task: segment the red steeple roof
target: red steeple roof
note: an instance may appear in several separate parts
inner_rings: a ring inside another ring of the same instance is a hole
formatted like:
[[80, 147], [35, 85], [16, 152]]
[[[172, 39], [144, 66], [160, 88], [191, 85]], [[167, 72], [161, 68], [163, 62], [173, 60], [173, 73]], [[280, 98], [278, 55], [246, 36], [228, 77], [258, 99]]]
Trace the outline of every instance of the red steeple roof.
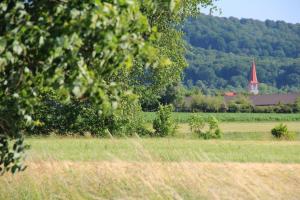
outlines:
[[251, 71], [250, 83], [252, 83], [257, 84], [258, 82], [256, 72], [256, 66], [254, 60], [253, 61]]

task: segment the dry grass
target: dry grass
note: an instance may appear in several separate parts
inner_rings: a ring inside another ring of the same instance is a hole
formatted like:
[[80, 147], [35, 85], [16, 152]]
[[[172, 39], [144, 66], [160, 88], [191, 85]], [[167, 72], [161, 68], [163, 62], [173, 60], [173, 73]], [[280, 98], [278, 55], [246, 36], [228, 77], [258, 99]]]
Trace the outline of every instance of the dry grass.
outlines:
[[48, 161], [46, 162], [40, 162], [30, 163], [30, 168], [25, 172], [15, 176], [7, 175], [0, 178], [0, 198], [3, 199], [273, 199], [298, 199], [300, 195], [300, 164], [291, 164], [227, 163], [171, 162], [166, 163], [156, 162], [131, 162], [119, 161], [109, 162], [105, 161], [101, 162], [92, 162]]
[[300, 141], [248, 141], [233, 141], [211, 140], [210, 141], [173, 138], [153, 138], [143, 139], [139, 138], [123, 139], [69, 138], [48, 137], [50, 138], [28, 138], [27, 142], [32, 145], [27, 161], [28, 167], [26, 171], [15, 175], [7, 174], [0, 178], [0, 200], [37, 200], [58, 199], [62, 200], [109, 199], [240, 199], [300, 199]]

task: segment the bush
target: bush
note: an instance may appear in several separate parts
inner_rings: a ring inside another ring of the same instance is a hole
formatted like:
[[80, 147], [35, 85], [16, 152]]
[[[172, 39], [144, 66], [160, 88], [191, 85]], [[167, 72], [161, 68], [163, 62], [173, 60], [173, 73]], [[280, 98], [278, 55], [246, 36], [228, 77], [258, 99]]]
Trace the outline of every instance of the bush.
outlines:
[[274, 113], [276, 108], [276, 106], [255, 106], [253, 110], [254, 113]]
[[219, 123], [217, 119], [214, 117], [212, 116], [208, 118], [208, 121], [209, 129], [206, 133], [204, 139], [214, 139], [221, 138], [222, 136], [222, 135], [221, 131], [219, 127]]
[[233, 100], [229, 102], [228, 108], [228, 112], [241, 112], [246, 113], [253, 112], [253, 106], [250, 101], [248, 97], [246, 96], [239, 95]]
[[288, 125], [281, 124], [275, 127], [271, 130], [271, 133], [275, 138], [282, 139], [292, 140], [295, 139], [296, 134], [293, 132], [289, 132], [287, 126]]
[[224, 111], [224, 102], [223, 97], [219, 96], [209, 96], [197, 95], [193, 95], [191, 101], [191, 109], [195, 111], [204, 112], [217, 112]]
[[188, 120], [191, 131], [197, 133], [197, 134], [201, 134], [203, 131], [204, 126], [205, 128], [205, 122], [202, 116], [195, 114], [193, 114]]
[[292, 113], [293, 111], [293, 105], [285, 104], [283, 104], [279, 103], [281, 104], [277, 105], [275, 109], [276, 113]]
[[176, 126], [172, 119], [172, 113], [173, 109], [174, 109], [172, 105], [167, 105], [165, 106], [161, 105], [160, 104], [159, 109], [156, 114], [156, 117], [153, 122], [153, 128], [155, 131], [153, 135], [153, 136], [157, 136], [164, 137], [170, 135], [172, 135], [175, 131]]
[[[191, 129], [192, 132], [197, 133], [200, 138], [209, 139], [214, 139], [221, 138], [222, 136], [221, 130], [219, 127], [219, 123], [217, 119], [211, 115], [208, 119], [206, 124], [205, 120], [199, 115], [193, 115], [189, 120], [189, 125]], [[207, 131], [203, 131], [203, 130], [207, 123], [208, 127], [208, 129]]]

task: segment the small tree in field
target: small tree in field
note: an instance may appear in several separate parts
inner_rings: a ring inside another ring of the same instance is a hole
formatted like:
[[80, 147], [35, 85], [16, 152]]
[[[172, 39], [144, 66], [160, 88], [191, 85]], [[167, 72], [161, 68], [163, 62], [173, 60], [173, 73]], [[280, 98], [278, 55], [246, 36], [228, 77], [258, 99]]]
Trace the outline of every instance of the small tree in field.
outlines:
[[221, 130], [219, 127], [219, 121], [214, 116], [210, 116], [208, 120], [209, 129], [206, 133], [207, 137], [206, 139], [215, 138], [221, 138], [222, 135]]
[[189, 119], [189, 124], [191, 131], [196, 133], [200, 135], [201, 134], [203, 133], [203, 130], [205, 126], [205, 121], [201, 115], [193, 114]]
[[[215, 117], [211, 116], [206, 121], [199, 115], [194, 114], [189, 120], [189, 124], [192, 132], [197, 133], [199, 137], [206, 139], [214, 139], [221, 138], [222, 135], [221, 130], [219, 127], [219, 123], [217, 119]], [[208, 126], [208, 130], [206, 131], [203, 130], [206, 125]]]
[[153, 129], [155, 130], [154, 135], [154, 136], [158, 136], [163, 137], [173, 134], [175, 130], [175, 126], [176, 127], [172, 119], [172, 113], [173, 109], [174, 109], [172, 105], [165, 105], [167, 106], [160, 105], [156, 117], [153, 122]]

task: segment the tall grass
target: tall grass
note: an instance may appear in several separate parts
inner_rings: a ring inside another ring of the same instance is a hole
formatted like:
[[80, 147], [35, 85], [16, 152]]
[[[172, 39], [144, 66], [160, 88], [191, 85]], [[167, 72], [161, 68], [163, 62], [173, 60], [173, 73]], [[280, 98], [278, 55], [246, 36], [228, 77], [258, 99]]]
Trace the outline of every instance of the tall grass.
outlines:
[[[300, 196], [300, 164], [291, 164], [300, 162], [299, 158], [300, 148], [299, 142], [271, 141], [260, 142], [256, 141], [207, 141], [176, 139], [101, 139], [47, 138], [27, 139], [32, 146], [27, 159], [28, 168], [25, 172], [14, 175], [7, 174], [0, 178], [0, 200], [22, 200], [59, 199], [63, 200], [108, 199], [232, 199], [296, 199]], [[287, 164], [278, 163], [283, 162]]]
[[66, 138], [62, 139], [58, 138], [40, 138], [38, 139], [28, 139], [27, 141], [32, 147], [28, 155], [28, 161], [43, 161], [48, 160], [61, 161], [65, 160], [72, 161], [114, 161], [119, 160], [133, 162], [179, 162], [183, 161], [204, 162], [269, 162], [292, 163], [300, 163], [300, 141], [291, 142], [287, 141], [224, 141], [212, 140], [208, 141], [193, 139], [158, 138], [140, 139], [84, 139]]
[[118, 199], [156, 199], [160, 200], [171, 199], [261, 199], [297, 199], [300, 195], [299, 184], [300, 176], [300, 166], [290, 164], [286, 165], [278, 164], [251, 164], [229, 163], [224, 164], [210, 163], [178, 162], [180, 163], [148, 163], [112, 162], [70, 162], [64, 161], [56, 162], [53, 161], [45, 163], [32, 163], [31, 167], [23, 173], [15, 176], [7, 175], [0, 178], [0, 199], [7, 200], [45, 200], [49, 199], [72, 200]]

